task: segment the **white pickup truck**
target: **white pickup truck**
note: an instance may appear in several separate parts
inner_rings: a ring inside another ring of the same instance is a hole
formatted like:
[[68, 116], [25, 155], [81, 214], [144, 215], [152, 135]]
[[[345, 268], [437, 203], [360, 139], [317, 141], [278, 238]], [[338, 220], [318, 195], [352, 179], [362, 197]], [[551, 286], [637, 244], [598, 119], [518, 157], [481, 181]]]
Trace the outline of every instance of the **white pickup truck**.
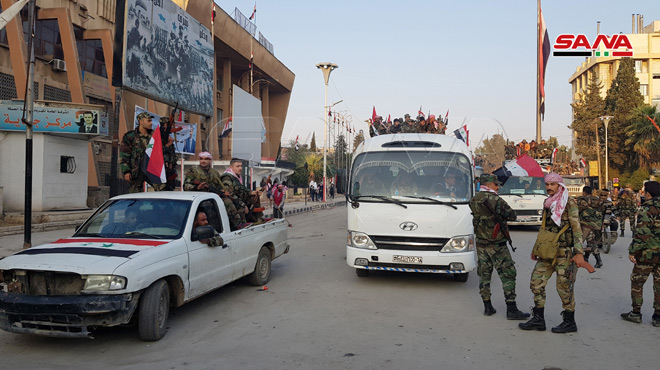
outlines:
[[[288, 251], [287, 236], [288, 224], [283, 218], [231, 232], [223, 201], [215, 194], [196, 192], [152, 192], [117, 196], [104, 203], [71, 237], [21, 251], [0, 261], [0, 329], [11, 332], [64, 337], [91, 337], [93, 328], [131, 323], [137, 323], [142, 340], [155, 341], [165, 336], [170, 307], [178, 307], [204, 294], [245, 276], [251, 284], [261, 286], [269, 280], [271, 261]], [[193, 228], [198, 212], [205, 212], [209, 225]]]

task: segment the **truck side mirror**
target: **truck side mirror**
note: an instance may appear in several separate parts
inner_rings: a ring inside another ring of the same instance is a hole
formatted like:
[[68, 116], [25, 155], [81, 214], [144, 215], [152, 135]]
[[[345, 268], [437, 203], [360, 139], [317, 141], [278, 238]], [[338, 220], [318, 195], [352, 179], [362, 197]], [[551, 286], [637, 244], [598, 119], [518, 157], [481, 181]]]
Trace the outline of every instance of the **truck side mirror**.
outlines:
[[191, 238], [192, 241], [195, 241], [209, 239], [215, 236], [215, 232], [214, 228], [210, 225], [205, 225], [207, 226], [200, 226], [196, 228]]

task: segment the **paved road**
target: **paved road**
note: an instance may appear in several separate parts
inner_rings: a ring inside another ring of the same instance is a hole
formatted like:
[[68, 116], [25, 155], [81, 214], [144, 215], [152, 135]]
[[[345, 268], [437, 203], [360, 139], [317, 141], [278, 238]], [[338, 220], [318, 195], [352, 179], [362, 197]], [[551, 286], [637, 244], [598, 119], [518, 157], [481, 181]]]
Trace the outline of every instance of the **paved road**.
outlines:
[[[147, 343], [139, 340], [136, 328], [113, 328], [99, 331], [94, 340], [67, 340], [0, 333], [0, 362], [3, 368], [48, 369], [91, 368], [140, 369], [537, 369], [549, 368], [572, 369], [657, 369], [657, 346], [660, 330], [650, 325], [652, 294], [650, 284], [646, 286], [643, 325], [620, 321], [618, 314], [629, 309], [629, 275], [631, 266], [625, 257], [630, 237], [620, 238], [609, 255], [604, 255], [604, 267], [590, 276], [581, 269], [576, 286], [578, 333], [562, 335], [545, 332], [522, 332], [515, 321], [507, 321], [500, 283], [493, 283], [493, 301], [499, 313], [485, 318], [478, 290], [478, 279], [473, 271], [467, 283], [458, 283], [443, 276], [394, 273], [374, 273], [366, 278], [360, 278], [345, 264], [346, 214], [344, 207], [289, 217], [295, 227], [289, 229], [291, 252], [274, 261], [269, 290], [260, 291], [240, 280], [173, 311], [167, 336], [159, 342]], [[536, 234], [534, 229], [518, 229], [513, 232], [514, 243], [520, 248], [514, 255], [519, 271], [518, 284], [519, 306], [524, 309], [534, 304], [527, 284], [534, 263], [527, 257]], [[560, 304], [552, 278], [548, 291], [547, 324], [552, 327], [560, 322]], [[54, 239], [70, 235], [70, 230], [34, 236], [35, 242], [43, 237]]]

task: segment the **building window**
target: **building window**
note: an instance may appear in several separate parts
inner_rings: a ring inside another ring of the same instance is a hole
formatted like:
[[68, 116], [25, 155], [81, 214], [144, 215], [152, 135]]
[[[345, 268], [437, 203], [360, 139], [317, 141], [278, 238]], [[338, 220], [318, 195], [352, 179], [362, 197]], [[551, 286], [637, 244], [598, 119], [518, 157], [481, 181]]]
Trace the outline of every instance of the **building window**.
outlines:
[[107, 78], [107, 73], [103, 51], [103, 48], [101, 40], [95, 39], [84, 40], [83, 37], [84, 29], [74, 25], [74, 32], [76, 40], [81, 69], [86, 72], [89, 72], [102, 77]]
[[648, 94], [648, 84], [640, 84], [640, 92], [646, 99], [646, 97]]
[[646, 63], [642, 60], [635, 60], [635, 69], [636, 73], [646, 73], [648, 72], [647, 63]]

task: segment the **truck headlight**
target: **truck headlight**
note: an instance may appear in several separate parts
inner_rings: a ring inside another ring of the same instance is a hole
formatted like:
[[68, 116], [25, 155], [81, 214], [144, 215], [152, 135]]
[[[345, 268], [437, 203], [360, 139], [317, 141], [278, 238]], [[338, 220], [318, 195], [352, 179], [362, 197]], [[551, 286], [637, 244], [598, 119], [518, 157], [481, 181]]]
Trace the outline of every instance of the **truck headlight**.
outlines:
[[348, 234], [348, 242], [352, 246], [356, 248], [369, 249], [378, 249], [373, 242], [367, 234], [361, 232], [349, 231]]
[[467, 235], [465, 236], [457, 236], [450, 239], [441, 250], [442, 253], [447, 253], [462, 252], [471, 251], [475, 249], [474, 236], [472, 235]]
[[89, 275], [85, 277], [85, 283], [83, 288], [83, 292], [94, 292], [103, 291], [120, 290], [126, 288], [127, 279], [121, 276], [107, 275]]

